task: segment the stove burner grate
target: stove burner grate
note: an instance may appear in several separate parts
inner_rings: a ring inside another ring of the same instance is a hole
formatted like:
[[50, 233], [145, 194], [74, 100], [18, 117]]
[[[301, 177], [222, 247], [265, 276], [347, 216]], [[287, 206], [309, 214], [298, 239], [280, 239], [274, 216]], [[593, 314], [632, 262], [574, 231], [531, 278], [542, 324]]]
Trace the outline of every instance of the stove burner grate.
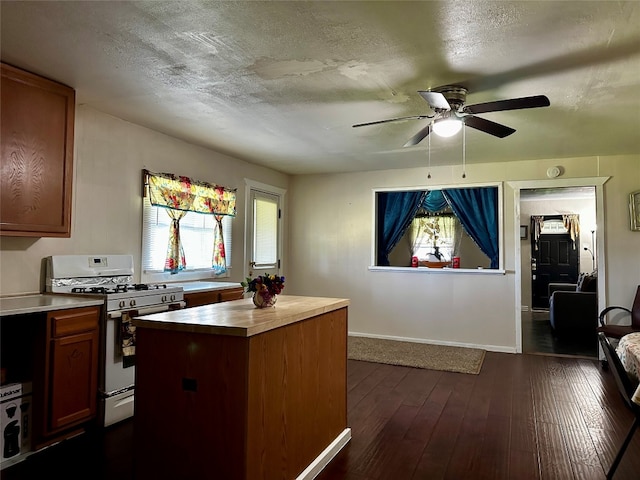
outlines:
[[109, 293], [109, 289], [105, 287], [76, 287], [72, 288], [71, 293], [82, 293], [101, 294], [105, 294]]
[[103, 295], [119, 293], [125, 293], [129, 291], [143, 291], [164, 289], [168, 288], [166, 284], [118, 284], [111, 288], [103, 287], [74, 287], [71, 289], [71, 293], [101, 294]]
[[167, 288], [166, 284], [135, 284], [131, 287], [135, 290], [155, 290], [160, 289]]

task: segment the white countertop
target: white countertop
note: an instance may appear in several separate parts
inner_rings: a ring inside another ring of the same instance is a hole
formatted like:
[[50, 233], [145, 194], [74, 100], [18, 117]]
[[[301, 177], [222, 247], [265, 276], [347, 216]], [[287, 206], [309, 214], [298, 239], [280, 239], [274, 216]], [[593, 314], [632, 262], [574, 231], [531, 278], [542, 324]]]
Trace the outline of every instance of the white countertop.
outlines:
[[191, 281], [193, 282], [175, 283], [169, 283], [166, 285], [173, 286], [178, 286], [182, 287], [185, 293], [192, 293], [209, 291], [213, 291], [222, 289], [237, 288], [242, 287], [241, 283], [229, 282], [199, 281]]
[[84, 295], [80, 296], [48, 294], [28, 294], [22, 295], [0, 297], [0, 316], [2, 317], [14, 315], [53, 311], [62, 309], [101, 305], [104, 305], [104, 299], [94, 297], [90, 298]]

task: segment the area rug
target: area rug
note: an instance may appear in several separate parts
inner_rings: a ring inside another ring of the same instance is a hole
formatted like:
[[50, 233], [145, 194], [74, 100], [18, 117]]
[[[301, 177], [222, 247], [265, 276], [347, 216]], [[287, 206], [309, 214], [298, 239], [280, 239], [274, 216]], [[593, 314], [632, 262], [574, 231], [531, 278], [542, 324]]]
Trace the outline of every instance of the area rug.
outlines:
[[372, 338], [348, 336], [348, 359], [428, 369], [471, 374], [480, 374], [486, 350], [471, 348], [437, 345]]

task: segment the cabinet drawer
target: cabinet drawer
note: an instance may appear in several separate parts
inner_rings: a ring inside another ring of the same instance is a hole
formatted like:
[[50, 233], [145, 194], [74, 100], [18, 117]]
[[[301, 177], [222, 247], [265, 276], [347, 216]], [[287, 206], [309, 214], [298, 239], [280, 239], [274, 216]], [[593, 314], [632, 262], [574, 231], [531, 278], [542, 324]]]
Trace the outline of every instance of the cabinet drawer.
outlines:
[[244, 289], [243, 287], [232, 289], [220, 291], [220, 302], [223, 302], [241, 299], [243, 299]]
[[219, 302], [219, 292], [215, 291], [205, 291], [203, 292], [199, 292], [184, 294], [184, 299], [186, 303], [187, 308], [200, 306], [217, 303]]
[[51, 337], [56, 338], [64, 336], [83, 332], [93, 330], [98, 328], [99, 316], [100, 311], [99, 307], [87, 307], [82, 308], [49, 312], [47, 316], [50, 324]]
[[184, 297], [187, 307], [193, 307], [235, 300], [243, 298], [243, 293], [244, 289], [241, 287], [234, 288], [219, 290], [208, 291], [189, 293], [185, 293]]

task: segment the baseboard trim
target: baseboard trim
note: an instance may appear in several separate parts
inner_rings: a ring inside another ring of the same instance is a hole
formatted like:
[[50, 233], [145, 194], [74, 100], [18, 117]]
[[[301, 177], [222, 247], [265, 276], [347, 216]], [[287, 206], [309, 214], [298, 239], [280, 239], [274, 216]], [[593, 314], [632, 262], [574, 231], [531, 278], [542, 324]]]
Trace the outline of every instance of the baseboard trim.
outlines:
[[488, 351], [503, 353], [517, 353], [515, 347], [511, 347], [492, 345], [471, 344], [459, 342], [448, 342], [429, 339], [424, 339], [408, 337], [391, 336], [349, 331], [347, 335], [355, 337], [364, 337], [399, 341], [420, 343], [436, 345], [450, 346], [481, 349]]
[[346, 427], [333, 441], [295, 480], [313, 480], [351, 439], [351, 429]]

